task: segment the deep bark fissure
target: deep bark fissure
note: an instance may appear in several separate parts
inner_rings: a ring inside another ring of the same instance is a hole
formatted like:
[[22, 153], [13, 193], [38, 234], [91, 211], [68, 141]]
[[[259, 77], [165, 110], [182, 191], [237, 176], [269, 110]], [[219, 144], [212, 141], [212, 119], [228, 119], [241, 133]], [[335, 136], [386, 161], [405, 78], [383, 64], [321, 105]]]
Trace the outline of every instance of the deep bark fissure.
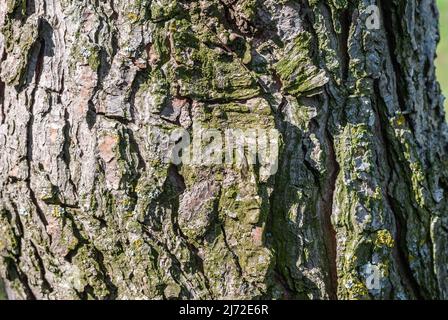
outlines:
[[397, 53], [398, 48], [397, 47], [394, 33], [396, 32], [397, 24], [395, 19], [393, 5], [384, 3], [384, 0], [379, 0], [381, 11], [384, 17], [382, 20], [385, 26], [384, 31], [387, 41], [387, 45], [389, 57], [391, 63], [394, 71], [392, 76], [395, 80], [396, 89], [397, 93], [397, 97], [399, 106], [402, 113], [406, 118], [409, 125], [412, 125], [412, 123], [408, 116], [411, 111], [406, 106], [405, 98], [407, 94], [407, 89], [401, 75], [403, 75], [403, 71], [400, 63], [397, 57], [398, 51]]
[[[1, 120], [0, 124], [4, 124], [6, 122], [5, 105], [5, 89], [6, 85], [4, 81], [3, 82], [0, 76], [0, 112]], [[7, 58], [7, 54], [6, 50], [3, 50], [2, 55], [0, 59], [0, 66]]]
[[17, 252], [15, 252], [10, 256], [4, 257], [5, 262], [6, 266], [6, 280], [13, 281], [16, 276], [19, 280], [21, 285], [25, 291], [26, 299], [36, 300], [36, 297], [32, 289], [27, 276], [20, 268], [20, 261], [23, 256], [24, 229], [18, 210], [14, 203], [11, 203], [15, 216], [14, 220], [11, 213], [8, 209], [5, 212], [11, 226], [14, 224], [17, 229], [19, 229], [19, 235], [14, 232], [14, 236], [17, 241]]
[[34, 191], [31, 184], [32, 178], [33, 149], [33, 139], [34, 133], [33, 129], [34, 119], [34, 108], [36, 91], [39, 89], [39, 84], [43, 69], [44, 58], [45, 52], [45, 40], [42, 39], [39, 43], [39, 47], [37, 57], [36, 65], [34, 75], [35, 73], [35, 82], [34, 87], [31, 94], [31, 98], [29, 102], [29, 118], [27, 126], [27, 153], [26, 158], [28, 171], [27, 180], [27, 184], [30, 195], [30, 199], [32, 202], [38, 215], [44, 226], [48, 226], [48, 222], [42, 209], [39, 204]]
[[104, 298], [107, 299], [113, 300], [117, 298], [118, 289], [116, 285], [112, 282], [111, 276], [109, 271], [105, 264], [104, 259], [103, 253], [99, 250], [97, 248], [93, 247], [93, 251], [96, 257], [96, 262], [99, 264], [102, 275], [105, 279], [105, 282], [107, 287], [109, 291], [109, 294]]
[[64, 110], [64, 125], [63, 129], [64, 141], [62, 151], [62, 158], [66, 165], [67, 169], [67, 173], [68, 181], [73, 190], [75, 197], [75, 204], [67, 204], [65, 199], [60, 199], [62, 200], [62, 204], [73, 208], [79, 208], [77, 199], [78, 197], [76, 184], [74, 183], [70, 169], [71, 159], [70, 151], [71, 141], [71, 134], [70, 136], [71, 127], [69, 119], [69, 114], [67, 110]]
[[40, 270], [40, 274], [42, 281], [42, 290], [44, 294], [49, 293], [51, 293], [53, 290], [51, 286], [46, 277], [46, 269], [44, 265], [44, 263], [36, 246], [33, 241], [30, 241], [30, 244], [33, 249]]
[[[13, 277], [13, 278], [8, 278], [5, 280], [14, 280], [14, 274], [18, 279], [19, 279], [24, 291], [25, 291], [26, 299], [33, 300], [37, 300], [37, 299], [31, 288], [27, 275], [21, 270], [17, 267], [17, 263], [14, 261], [9, 261], [6, 259], [6, 268], [8, 269], [9, 275]], [[10, 274], [13, 273], [12, 275]]]
[[342, 58], [341, 63], [341, 70], [342, 80], [345, 84], [349, 75], [350, 56], [348, 51], [349, 45], [350, 30], [352, 25], [352, 17], [353, 13], [350, 9], [345, 9], [341, 14], [342, 19], [341, 20], [341, 27], [342, 29], [339, 38], [340, 53]]
[[74, 258], [82, 247], [88, 245], [88, 241], [82, 236], [80, 231], [77, 226], [72, 215], [66, 210], [64, 210], [64, 215], [65, 219], [69, 219], [71, 223], [74, 237], [78, 240], [74, 248], [70, 249], [64, 257], [64, 258], [67, 262], [72, 263]]
[[330, 292], [330, 297], [333, 299], [337, 299], [338, 282], [337, 261], [337, 248], [336, 231], [332, 223], [333, 205], [336, 189], [336, 184], [340, 169], [336, 156], [333, 139], [327, 128], [326, 130], [326, 137], [328, 142], [329, 150], [328, 156], [329, 160], [328, 177], [327, 187], [323, 188], [322, 195], [324, 201], [323, 216], [323, 223], [326, 242], [326, 247], [329, 264]]

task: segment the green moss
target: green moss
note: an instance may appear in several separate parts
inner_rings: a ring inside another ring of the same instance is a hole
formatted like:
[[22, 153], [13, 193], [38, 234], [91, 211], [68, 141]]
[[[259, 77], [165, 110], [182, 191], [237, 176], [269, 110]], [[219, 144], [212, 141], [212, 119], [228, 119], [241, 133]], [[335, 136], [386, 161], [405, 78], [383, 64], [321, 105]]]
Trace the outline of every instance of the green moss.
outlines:
[[333, 0], [329, 1], [329, 3], [332, 8], [331, 12], [332, 16], [332, 19], [335, 31], [340, 34], [342, 30], [341, 20], [343, 20], [342, 15], [344, 11], [348, 6], [348, 1], [346, 0]]
[[151, 16], [151, 20], [155, 22], [165, 21], [170, 19], [182, 12], [181, 7], [176, 0], [160, 0], [158, 1], [152, 1], [150, 8]]
[[90, 196], [90, 201], [89, 210], [93, 212], [96, 210], [97, 210], [98, 206], [98, 202], [94, 193], [93, 192]]
[[89, 299], [103, 299], [109, 296], [110, 292], [107, 286], [107, 282], [104, 275], [101, 270], [97, 255], [98, 251], [93, 247], [89, 245], [84, 245], [79, 248], [76, 255], [73, 258], [73, 265], [77, 267], [79, 270], [78, 278], [76, 279], [78, 283], [79, 289], [89, 286], [91, 287], [93, 295], [89, 295]]
[[93, 47], [88, 57], [88, 63], [92, 70], [97, 71], [101, 63], [100, 53], [100, 49], [97, 47]]
[[[167, 30], [163, 27], [159, 27], [155, 32], [153, 37], [153, 41], [152, 45], [154, 50], [153, 50], [157, 56], [157, 62], [158, 66], [160, 66], [166, 63], [169, 59], [170, 49], [168, 45], [167, 47], [167, 41], [168, 34]], [[162, 79], [159, 74], [156, 79]]]
[[27, 69], [29, 59], [34, 47], [35, 47], [38, 36], [38, 30], [37, 25], [33, 24], [33, 23], [22, 25], [8, 16], [3, 26], [0, 30], [4, 37], [6, 52], [10, 54], [14, 54], [16, 57], [16, 61], [15, 68], [3, 71], [2, 76], [6, 84], [11, 85], [18, 85], [22, 83]]
[[256, 15], [258, 6], [257, 1], [258, 0], [245, 0], [240, 4], [241, 11], [246, 19], [249, 20], [249, 21], [254, 19]]
[[17, 14], [20, 18], [21, 17], [25, 16], [27, 8], [27, 0], [7, 0], [6, 6], [7, 8], [7, 13], [11, 15]]
[[309, 54], [309, 49], [311, 45], [311, 35], [305, 32], [302, 33], [294, 40], [293, 45], [288, 48], [281, 59], [275, 66], [275, 68], [281, 79], [283, 84], [283, 90], [292, 94], [300, 94], [321, 87], [327, 83], [328, 79], [324, 71], [315, 66], [312, 61]]
[[138, 0], [133, 2], [129, 2], [128, 11], [125, 16], [132, 24], [141, 23], [143, 23], [148, 20], [150, 12], [150, 10], [151, 0]]
[[339, 10], [342, 10], [347, 8], [348, 4], [348, 0], [332, 0], [330, 1], [333, 7]]
[[427, 179], [424, 169], [420, 160], [420, 156], [416, 152], [417, 149], [414, 143], [410, 137], [412, 134], [410, 130], [405, 126], [405, 119], [403, 119], [403, 115], [398, 115], [398, 116], [390, 120], [391, 125], [395, 128], [395, 133], [402, 145], [403, 150], [402, 155], [402, 159], [408, 163], [411, 176], [411, 191], [416, 203], [421, 207], [425, 207], [432, 198], [427, 192], [428, 188]]
[[[180, 19], [170, 23], [170, 29], [172, 33], [172, 54], [177, 63], [170, 66], [168, 77], [169, 83], [179, 83], [179, 93], [183, 96], [187, 96], [200, 101], [206, 100], [229, 101], [237, 99], [248, 99], [257, 95], [260, 93], [260, 89], [255, 79], [242, 65], [235, 57], [221, 54], [211, 47], [209, 43], [205, 43], [201, 33], [193, 29], [190, 21], [184, 19]], [[204, 34], [211, 33], [204, 29]], [[249, 61], [248, 56], [245, 61]], [[212, 41], [219, 41], [215, 39]]]
[[71, 52], [72, 60], [73, 62], [71, 66], [72, 67], [79, 64], [86, 65], [90, 66], [92, 70], [97, 71], [101, 63], [101, 47], [93, 43], [91, 43], [89, 39], [85, 37], [81, 34], [78, 34], [78, 39], [77, 37], [76, 43]]
[[246, 64], [250, 64], [252, 60], [252, 53], [251, 51], [252, 49], [249, 43], [246, 43], [245, 50], [242, 59], [242, 63], [248, 65]]
[[368, 290], [366, 286], [363, 282], [359, 281], [356, 279], [353, 284], [348, 291], [348, 299], [353, 300], [357, 300], [364, 299], [369, 296], [367, 295], [369, 294]]
[[60, 239], [61, 243], [65, 248], [66, 252], [69, 252], [73, 250], [77, 247], [79, 243], [79, 239], [75, 236], [74, 235], [74, 224], [72, 220], [68, 219], [64, 219], [64, 223], [62, 226], [61, 236]]

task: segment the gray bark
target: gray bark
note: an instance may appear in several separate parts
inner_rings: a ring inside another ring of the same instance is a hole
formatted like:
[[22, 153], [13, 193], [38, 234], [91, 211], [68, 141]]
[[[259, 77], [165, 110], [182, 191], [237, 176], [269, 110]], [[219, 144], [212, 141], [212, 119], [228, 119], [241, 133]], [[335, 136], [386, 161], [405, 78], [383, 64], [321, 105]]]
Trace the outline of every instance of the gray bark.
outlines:
[[[254, 299], [448, 299], [448, 144], [442, 97], [434, 72], [435, 51], [438, 38], [438, 13], [433, 0], [377, 0], [381, 19], [378, 30], [367, 28], [369, 0], [283, 0], [131, 1], [7, 0], [0, 3], [0, 272], [10, 299]], [[156, 138], [181, 127], [191, 131], [194, 124], [212, 128], [277, 128], [282, 138], [278, 172], [269, 178], [260, 174], [260, 166], [177, 166], [163, 162], [164, 147]], [[379, 270], [379, 286], [369, 287], [369, 269]]]

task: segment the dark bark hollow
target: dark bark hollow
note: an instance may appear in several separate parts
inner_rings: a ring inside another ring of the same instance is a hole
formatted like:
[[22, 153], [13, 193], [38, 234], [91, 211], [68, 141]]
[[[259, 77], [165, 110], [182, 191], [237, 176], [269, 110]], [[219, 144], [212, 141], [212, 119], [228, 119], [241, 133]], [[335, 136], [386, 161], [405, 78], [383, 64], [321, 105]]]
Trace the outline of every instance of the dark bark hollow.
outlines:
[[[439, 85], [435, 78], [434, 62], [438, 33], [438, 13], [433, 0], [308, 0], [209, 0], [205, 1], [159, 0], [120, 1], [8, 0], [0, 3], [0, 272], [9, 298], [25, 299], [230, 298], [329, 299], [448, 299], [447, 131]], [[281, 141], [278, 171], [273, 176], [263, 174], [263, 165], [176, 165], [165, 162], [166, 146], [159, 139], [180, 128], [194, 133], [195, 126], [224, 130], [229, 128], [279, 130]]]

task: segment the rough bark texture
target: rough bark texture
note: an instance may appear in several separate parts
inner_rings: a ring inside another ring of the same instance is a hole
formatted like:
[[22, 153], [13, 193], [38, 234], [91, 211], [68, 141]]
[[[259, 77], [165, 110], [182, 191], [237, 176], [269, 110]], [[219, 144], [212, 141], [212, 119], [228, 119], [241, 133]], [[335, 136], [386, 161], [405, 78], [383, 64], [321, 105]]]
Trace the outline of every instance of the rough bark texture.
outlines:
[[[10, 299], [53, 299], [72, 298], [123, 299], [202, 298], [377, 299], [448, 299], [448, 141], [442, 99], [434, 71], [435, 50], [438, 39], [438, 13], [433, 0], [380, 0], [381, 28], [370, 31], [366, 26], [368, 0], [208, 0], [204, 1], [160, 0], [80, 0], [2, 0], [0, 4], [0, 273]], [[181, 127], [191, 130], [194, 124], [220, 129], [232, 127], [278, 129], [282, 136], [279, 171], [271, 177], [261, 175], [259, 167], [165, 165], [163, 145], [156, 138]], [[380, 289], [368, 289], [366, 268], [373, 265], [381, 269]]]

